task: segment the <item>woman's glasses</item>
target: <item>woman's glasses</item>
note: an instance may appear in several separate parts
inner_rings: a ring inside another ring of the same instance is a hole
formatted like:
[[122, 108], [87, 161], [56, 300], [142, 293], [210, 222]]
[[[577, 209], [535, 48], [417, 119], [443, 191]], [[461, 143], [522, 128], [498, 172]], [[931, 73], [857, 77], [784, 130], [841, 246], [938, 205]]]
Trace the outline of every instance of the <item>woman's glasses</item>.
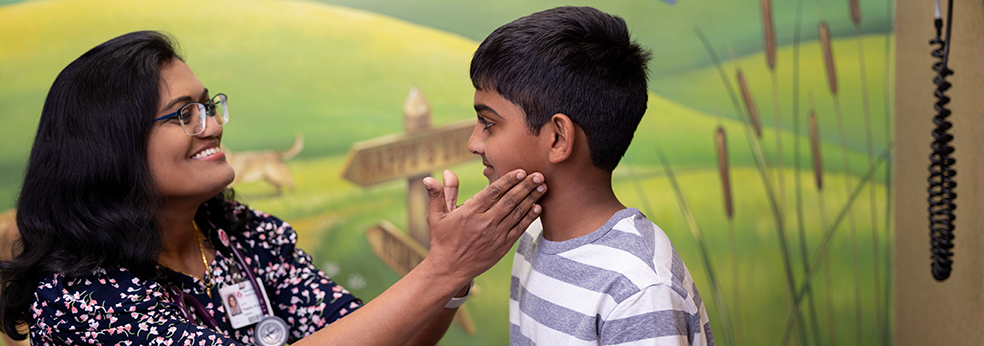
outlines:
[[186, 104], [177, 111], [152, 120], [155, 122], [172, 118], [177, 117], [185, 133], [191, 136], [199, 135], [204, 132], [206, 125], [208, 116], [212, 116], [217, 124], [221, 126], [229, 122], [227, 95], [219, 93], [205, 104], [194, 102]]

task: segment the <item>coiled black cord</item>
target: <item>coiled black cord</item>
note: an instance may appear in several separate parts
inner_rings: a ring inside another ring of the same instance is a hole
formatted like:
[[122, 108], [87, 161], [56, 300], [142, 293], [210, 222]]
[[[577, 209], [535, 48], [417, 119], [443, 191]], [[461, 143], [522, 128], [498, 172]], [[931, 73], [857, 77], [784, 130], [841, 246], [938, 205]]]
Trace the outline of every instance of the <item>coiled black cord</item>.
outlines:
[[955, 149], [950, 144], [954, 137], [947, 131], [953, 126], [946, 118], [952, 113], [945, 107], [951, 99], [944, 94], [952, 85], [945, 79], [954, 72], [947, 67], [952, 19], [953, 0], [948, 0], [946, 35], [945, 39], [941, 39], [942, 20], [939, 15], [939, 6], [937, 1], [937, 15], [935, 19], [936, 37], [930, 41], [930, 45], [939, 45], [932, 53], [933, 57], [940, 60], [932, 65], [937, 74], [933, 81], [937, 86], [934, 94], [938, 101], [933, 104], [936, 114], [933, 118], [935, 128], [932, 132], [933, 139], [929, 170], [929, 212], [932, 267], [933, 278], [941, 282], [950, 276], [952, 268], [954, 225], [956, 206], [953, 201], [957, 196], [954, 190], [957, 185], [954, 179], [956, 172], [952, 167], [956, 161], [951, 156]]

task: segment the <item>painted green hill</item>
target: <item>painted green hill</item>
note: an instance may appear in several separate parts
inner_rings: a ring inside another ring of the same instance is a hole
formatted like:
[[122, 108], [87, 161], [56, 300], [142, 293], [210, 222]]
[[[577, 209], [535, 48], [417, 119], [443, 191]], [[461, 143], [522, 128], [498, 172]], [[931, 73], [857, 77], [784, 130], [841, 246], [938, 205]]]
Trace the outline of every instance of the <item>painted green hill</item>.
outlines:
[[[537, 11], [563, 5], [592, 6], [625, 18], [633, 37], [645, 46], [653, 50], [655, 63], [651, 66], [653, 77], [671, 74], [710, 64], [699, 41], [693, 34], [693, 26], [700, 26], [714, 41], [732, 45], [740, 56], [763, 51], [760, 1], [717, 1], [677, 0], [675, 6], [661, 0], [592, 1], [536, 0], [469, 1], [449, 0], [424, 0], [412, 1], [390, 0], [317, 0], [323, 2], [368, 10], [458, 34], [479, 42], [500, 25]], [[772, 1], [777, 40], [780, 46], [792, 43], [798, 2], [802, 7], [802, 23], [816, 23], [820, 15], [818, 5], [822, 7], [824, 16], [829, 23], [835, 37], [854, 35], [855, 29], [849, 14], [849, 2], [845, 0], [822, 0], [818, 1]], [[860, 30], [864, 33], [883, 33], [892, 31], [893, 0], [860, 1], [862, 17]], [[804, 24], [804, 34], [815, 26], [811, 24]]]
[[[521, 0], [481, 1], [437, 0], [404, 1], [398, 0], [314, 0], [320, 2], [370, 11], [460, 35], [479, 42], [498, 26], [533, 12], [564, 5], [591, 6], [625, 17], [635, 38], [654, 51], [655, 60], [660, 62], [651, 67], [656, 77], [711, 64], [699, 42], [692, 34], [692, 27], [700, 25], [708, 35], [733, 46], [740, 56], [762, 51], [761, 9], [757, 1], [720, 1], [710, 6], [704, 1], [680, 0], [674, 5], [658, 0], [603, 1]], [[854, 36], [855, 29], [850, 17], [848, 1], [839, 0], [801, 1], [771, 1], [778, 45], [787, 45], [793, 42], [797, 5], [802, 6], [802, 23], [816, 23], [820, 16], [820, 7], [835, 37]], [[893, 0], [860, 1], [862, 16], [860, 30], [865, 34], [890, 32], [893, 27]], [[26, 0], [0, 0], [0, 4], [20, 3]], [[804, 35], [813, 28], [813, 24], [804, 24]]]
[[354, 141], [402, 131], [402, 104], [411, 86], [420, 86], [432, 105], [435, 126], [456, 119], [473, 117], [471, 85], [466, 71], [475, 43], [460, 37], [375, 14], [316, 3], [293, 1], [184, 1], [163, 3], [104, 0], [91, 2], [36, 1], [0, 6], [0, 83], [0, 144], [0, 210], [12, 206], [46, 93], [59, 70], [88, 49], [115, 36], [135, 30], [159, 30], [170, 33], [179, 41], [185, 59], [210, 91], [228, 93], [233, 114], [223, 139], [234, 150], [287, 149], [297, 131], [304, 133], [307, 144], [300, 157], [345, 154]]

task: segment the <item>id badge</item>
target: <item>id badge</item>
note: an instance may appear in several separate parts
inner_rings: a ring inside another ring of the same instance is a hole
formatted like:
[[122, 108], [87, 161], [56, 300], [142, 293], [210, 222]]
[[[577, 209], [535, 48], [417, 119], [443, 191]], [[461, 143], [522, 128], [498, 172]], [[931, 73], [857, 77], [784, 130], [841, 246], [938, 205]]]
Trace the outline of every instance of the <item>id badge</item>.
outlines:
[[237, 329], [254, 324], [261, 320], [264, 316], [258, 297], [249, 281], [244, 281], [230, 285], [220, 288], [219, 292], [228, 318], [232, 327]]

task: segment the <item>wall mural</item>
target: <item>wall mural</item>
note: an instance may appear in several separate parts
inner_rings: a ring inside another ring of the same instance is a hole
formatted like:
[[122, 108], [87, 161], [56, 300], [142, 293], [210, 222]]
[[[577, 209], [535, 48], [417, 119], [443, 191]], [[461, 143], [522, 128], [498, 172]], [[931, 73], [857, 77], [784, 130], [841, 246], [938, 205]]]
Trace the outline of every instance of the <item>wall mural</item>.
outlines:
[[[744, 1], [463, 1], [457, 0], [191, 1], [0, 1], [0, 167], [0, 211], [14, 208], [44, 98], [57, 72], [88, 49], [117, 35], [136, 30], [161, 30], [176, 37], [186, 61], [209, 90], [228, 94], [232, 115], [223, 139], [240, 176], [234, 186], [241, 201], [291, 222], [319, 267], [361, 298], [370, 301], [426, 253], [426, 228], [421, 229], [416, 187], [420, 177], [448, 166], [461, 176], [461, 198], [473, 195], [486, 184], [480, 163], [461, 153], [455, 127], [475, 121], [468, 67], [473, 50], [494, 28], [521, 16], [558, 5], [589, 5], [625, 18], [634, 38], [652, 51], [649, 110], [614, 176], [614, 189], [623, 203], [639, 208], [668, 234], [689, 268], [706, 303], [718, 345], [866, 345], [891, 343], [891, 177], [893, 32], [892, 0]], [[477, 280], [474, 293], [442, 343], [449, 345], [500, 345], [508, 343], [508, 301], [511, 254]]]

